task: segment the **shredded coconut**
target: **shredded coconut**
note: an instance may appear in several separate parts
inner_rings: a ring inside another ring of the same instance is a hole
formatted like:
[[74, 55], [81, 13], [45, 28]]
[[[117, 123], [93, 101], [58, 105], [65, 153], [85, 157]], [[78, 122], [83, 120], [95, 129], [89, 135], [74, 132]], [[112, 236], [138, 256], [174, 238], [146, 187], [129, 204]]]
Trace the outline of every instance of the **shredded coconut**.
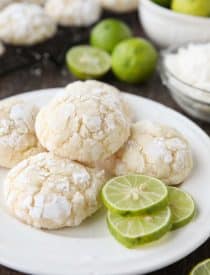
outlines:
[[206, 44], [191, 44], [186, 47], [181, 48], [176, 52], [178, 53], [168, 54], [165, 57], [165, 64], [170, 71], [178, 78], [188, 84], [195, 87], [206, 90], [210, 92], [210, 43]]

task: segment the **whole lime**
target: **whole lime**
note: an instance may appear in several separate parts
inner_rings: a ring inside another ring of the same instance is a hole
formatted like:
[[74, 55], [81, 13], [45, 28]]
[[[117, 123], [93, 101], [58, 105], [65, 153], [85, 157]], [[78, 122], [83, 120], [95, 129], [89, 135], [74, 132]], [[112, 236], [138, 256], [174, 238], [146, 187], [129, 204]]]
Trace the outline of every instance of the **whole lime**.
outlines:
[[110, 53], [112, 52], [116, 45], [120, 42], [124, 40], [132, 37], [132, 32], [128, 25], [126, 25], [123, 21], [115, 19], [105, 19], [98, 24], [92, 29], [90, 37], [90, 44], [95, 47], [100, 48]]
[[197, 16], [202, 16], [206, 17], [210, 15], [210, 0], [173, 0], [172, 3], [172, 8], [174, 11], [186, 14]]
[[147, 41], [143, 39], [138, 38], [134, 38], [121, 42], [114, 50], [112, 56], [112, 69], [115, 75], [121, 80], [128, 83], [139, 83], [143, 82], [149, 78], [154, 71], [156, 66], [158, 56], [156, 51], [152, 44]]
[[152, 0], [153, 2], [161, 6], [169, 8], [171, 5], [171, 0]]

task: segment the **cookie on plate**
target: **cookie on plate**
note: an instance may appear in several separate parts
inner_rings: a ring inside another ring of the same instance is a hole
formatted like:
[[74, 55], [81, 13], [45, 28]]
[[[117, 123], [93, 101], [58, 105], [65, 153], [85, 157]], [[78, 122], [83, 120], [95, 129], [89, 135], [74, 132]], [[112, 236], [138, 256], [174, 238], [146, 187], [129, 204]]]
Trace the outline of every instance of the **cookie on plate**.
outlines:
[[47, 0], [45, 7], [45, 11], [48, 15], [54, 19], [54, 21], [63, 26], [76, 26], [74, 27], [88, 26], [94, 23], [100, 18], [101, 12], [101, 7], [97, 0]]
[[44, 150], [39, 143], [35, 133], [34, 125], [36, 116], [38, 112], [38, 108], [35, 106], [18, 99], [8, 99], [0, 102], [0, 166], [7, 168], [11, 168], [24, 159], [32, 155], [38, 154]]
[[85, 219], [94, 213], [100, 206], [99, 194], [104, 183], [105, 179], [104, 171], [95, 169], [88, 168], [75, 162], [57, 157], [50, 153], [42, 153], [23, 161], [11, 170], [8, 175], [5, 182], [5, 194], [6, 204], [12, 214], [17, 218], [23, 222], [38, 228], [51, 229], [55, 229], [73, 226], [77, 226]]
[[37, 135], [42, 145], [50, 151], [59, 156], [64, 157], [90, 165], [94, 165], [99, 160], [105, 159], [113, 154], [125, 143], [129, 136], [130, 132], [130, 119], [121, 94], [116, 88], [101, 82], [88, 80], [84, 82], [78, 81], [71, 84], [58, 96], [54, 99], [46, 106], [41, 109], [37, 117], [35, 126]]
[[110, 172], [115, 175], [125, 175], [131, 173], [137, 173], [155, 177], [158, 178], [171, 185], [176, 185], [182, 183], [189, 175], [193, 166], [193, 160], [190, 148], [188, 143], [180, 133], [174, 129], [151, 121], [143, 121], [133, 124], [131, 130], [131, 135], [124, 147], [121, 148], [116, 154], [102, 164]]
[[137, 9], [138, 5], [138, 0], [99, 0], [99, 1], [104, 8], [118, 13], [123, 13], [132, 11]]
[[19, 45], [31, 45], [39, 43], [44, 41], [50, 38], [55, 34], [57, 29], [56, 25], [52, 19], [44, 13], [43, 8], [38, 5], [29, 3], [15, 3], [8, 6], [0, 12], [0, 39], [4, 42], [8, 44]]

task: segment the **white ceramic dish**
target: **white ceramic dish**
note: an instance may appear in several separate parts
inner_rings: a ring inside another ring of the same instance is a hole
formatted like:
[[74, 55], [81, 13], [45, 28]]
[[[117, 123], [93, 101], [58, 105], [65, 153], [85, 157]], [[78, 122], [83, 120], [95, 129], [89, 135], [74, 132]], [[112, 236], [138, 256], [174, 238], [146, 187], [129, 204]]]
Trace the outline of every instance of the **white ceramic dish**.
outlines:
[[210, 18], [201, 17], [186, 15], [179, 13], [174, 12], [168, 9], [162, 7], [154, 3], [150, 0], [139, 0], [139, 15], [141, 23], [146, 33], [151, 40], [156, 44], [161, 47], [176, 46], [188, 43], [189, 42], [205, 42], [210, 40]]
[[[210, 190], [210, 171], [209, 167], [210, 159], [210, 141], [207, 135], [190, 120], [172, 110], [152, 101], [136, 96], [125, 94], [126, 100], [133, 108], [135, 113], [136, 119], [149, 119], [159, 121], [176, 128], [184, 134], [189, 141], [194, 153], [195, 165], [192, 176], [183, 184], [183, 189], [187, 190], [194, 198], [198, 206], [198, 215], [193, 222], [184, 228], [170, 233], [159, 241], [138, 249], [130, 250], [123, 247], [112, 238], [107, 229], [105, 221], [105, 214], [102, 210], [85, 222], [78, 228], [53, 231], [40, 231], [32, 228], [21, 223], [7, 214], [4, 208], [3, 195], [0, 196], [0, 263], [9, 267], [32, 274], [51, 275], [115, 275], [140, 274], [147, 273], [166, 266], [177, 261], [192, 252], [207, 240], [210, 235], [210, 202], [209, 198]], [[60, 89], [50, 89], [19, 95], [27, 100], [35, 102], [41, 106], [55, 95]], [[2, 183], [7, 172], [6, 170], [0, 169], [0, 178]]]

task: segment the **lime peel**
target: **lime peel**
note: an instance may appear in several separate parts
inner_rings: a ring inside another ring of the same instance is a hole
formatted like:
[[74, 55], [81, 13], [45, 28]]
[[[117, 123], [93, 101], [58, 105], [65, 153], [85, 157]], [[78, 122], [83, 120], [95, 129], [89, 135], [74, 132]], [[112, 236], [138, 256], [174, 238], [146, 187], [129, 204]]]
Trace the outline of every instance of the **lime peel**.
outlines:
[[74, 75], [80, 79], [84, 80], [89, 79], [96, 79], [100, 78], [108, 72], [111, 68], [111, 57], [104, 51], [100, 49], [84, 45], [80, 45], [82, 46], [77, 46], [72, 48], [67, 52], [66, 57], [66, 61], [69, 71], [73, 73]]
[[[133, 248], [159, 239], [171, 230], [171, 211], [169, 207], [164, 208], [164, 209], [156, 211], [152, 214], [148, 215], [144, 215], [132, 217], [125, 217], [112, 213], [108, 210], [107, 218], [107, 222], [109, 230], [115, 239], [128, 248]], [[132, 235], [131, 232], [129, 235], [126, 231], [127, 230], [126, 225], [132, 232], [132, 225], [133, 227], [137, 226], [139, 229], [139, 234], [136, 233]], [[155, 228], [155, 222], [160, 223]], [[122, 232], [124, 228], [126, 232]], [[151, 226], [152, 230], [149, 230]], [[119, 221], [120, 218], [121, 224]], [[117, 220], [117, 223], [114, 221]], [[154, 219], [154, 223], [152, 222]], [[138, 225], [141, 224], [141, 226]]]
[[204, 274], [202, 275], [210, 274], [210, 258], [207, 259], [199, 263], [194, 267], [190, 273], [190, 275], [200, 275]]
[[191, 196], [187, 193], [179, 188], [168, 186], [168, 195], [169, 205], [171, 209], [172, 213], [172, 229], [174, 230], [184, 226], [190, 222], [193, 218], [195, 216], [196, 210], [195, 204]]
[[125, 215], [136, 215], [153, 211], [167, 206], [168, 202], [168, 190], [165, 184], [159, 180], [151, 177], [140, 175], [134, 174], [126, 176], [120, 176], [112, 179], [103, 187], [102, 194], [102, 199], [106, 207], [111, 211], [118, 214]]

